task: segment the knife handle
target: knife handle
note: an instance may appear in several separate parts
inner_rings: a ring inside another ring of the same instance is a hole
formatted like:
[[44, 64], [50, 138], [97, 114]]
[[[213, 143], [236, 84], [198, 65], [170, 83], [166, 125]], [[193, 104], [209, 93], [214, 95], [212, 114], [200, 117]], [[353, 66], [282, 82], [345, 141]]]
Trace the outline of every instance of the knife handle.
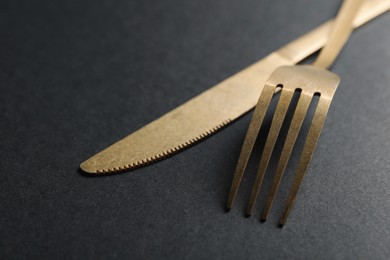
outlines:
[[[277, 53], [288, 60], [292, 61], [293, 63], [297, 63], [317, 51], [324, 46], [330, 33], [331, 25], [333, 23], [333, 19], [325, 23], [320, 26], [314, 30], [302, 36], [286, 45], [278, 50], [277, 49]], [[366, 23], [377, 16], [390, 10], [390, 0], [373, 0], [371, 1], [366, 1], [361, 8], [353, 23], [353, 28], [356, 28]]]

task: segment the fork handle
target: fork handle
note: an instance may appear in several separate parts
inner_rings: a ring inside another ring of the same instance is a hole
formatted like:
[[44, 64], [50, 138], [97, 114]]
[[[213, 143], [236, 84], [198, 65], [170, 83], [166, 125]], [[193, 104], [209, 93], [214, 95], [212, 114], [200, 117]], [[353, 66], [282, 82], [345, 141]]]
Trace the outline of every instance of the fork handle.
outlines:
[[315, 66], [326, 69], [330, 67], [338, 55], [348, 39], [353, 30], [353, 21], [361, 6], [364, 0], [345, 0], [339, 12], [334, 21], [331, 32], [328, 39], [328, 42], [325, 46], [321, 51], [319, 55], [313, 64]]

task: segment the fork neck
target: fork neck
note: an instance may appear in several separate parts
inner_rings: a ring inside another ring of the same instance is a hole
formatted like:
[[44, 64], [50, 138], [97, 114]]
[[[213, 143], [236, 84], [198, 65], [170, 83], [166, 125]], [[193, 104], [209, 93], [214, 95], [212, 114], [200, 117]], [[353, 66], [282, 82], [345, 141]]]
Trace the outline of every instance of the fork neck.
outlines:
[[330, 67], [333, 63], [336, 58], [347, 41], [353, 29], [352, 23], [364, 0], [344, 0], [341, 8], [338, 14], [334, 20], [333, 25], [331, 31], [329, 35], [328, 42], [325, 46], [321, 51], [319, 55], [313, 64], [314, 66], [326, 69]]

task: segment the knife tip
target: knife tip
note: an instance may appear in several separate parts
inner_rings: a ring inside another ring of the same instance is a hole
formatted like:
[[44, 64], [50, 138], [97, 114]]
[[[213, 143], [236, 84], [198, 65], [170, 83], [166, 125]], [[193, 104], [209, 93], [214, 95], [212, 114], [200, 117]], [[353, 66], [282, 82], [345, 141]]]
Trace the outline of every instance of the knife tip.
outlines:
[[80, 165], [80, 169], [85, 172], [91, 174], [96, 174], [98, 173], [96, 169], [89, 164], [88, 160], [83, 162]]

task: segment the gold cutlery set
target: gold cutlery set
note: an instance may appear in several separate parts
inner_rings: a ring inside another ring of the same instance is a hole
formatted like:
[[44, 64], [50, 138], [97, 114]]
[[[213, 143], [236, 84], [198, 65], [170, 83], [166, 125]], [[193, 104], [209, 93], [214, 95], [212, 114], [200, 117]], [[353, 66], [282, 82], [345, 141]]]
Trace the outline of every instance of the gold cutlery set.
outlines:
[[[142, 128], [107, 148], [79, 165], [84, 172], [97, 175], [117, 173], [141, 167], [172, 155], [211, 135], [253, 108], [255, 108], [239, 158], [226, 207], [231, 210], [250, 156], [272, 98], [276, 95], [280, 95], [261, 157], [257, 175], [252, 190], [246, 212], [248, 216], [252, 214], [276, 142], [294, 93], [298, 93], [299, 97], [280, 156], [262, 215], [260, 220], [265, 221], [270, 211], [276, 193], [285, 171], [303, 122], [314, 96], [318, 96], [318, 101], [305, 142], [282, 216], [279, 222], [281, 226], [285, 224], [311, 160], [333, 97], [340, 81], [337, 75], [327, 70], [336, 58], [353, 30], [389, 10], [390, 0], [345, 0], [336, 18], [327, 22], [310, 32], [267, 56], [263, 59], [232, 76]], [[321, 48], [319, 56], [312, 65], [295, 65]]]

